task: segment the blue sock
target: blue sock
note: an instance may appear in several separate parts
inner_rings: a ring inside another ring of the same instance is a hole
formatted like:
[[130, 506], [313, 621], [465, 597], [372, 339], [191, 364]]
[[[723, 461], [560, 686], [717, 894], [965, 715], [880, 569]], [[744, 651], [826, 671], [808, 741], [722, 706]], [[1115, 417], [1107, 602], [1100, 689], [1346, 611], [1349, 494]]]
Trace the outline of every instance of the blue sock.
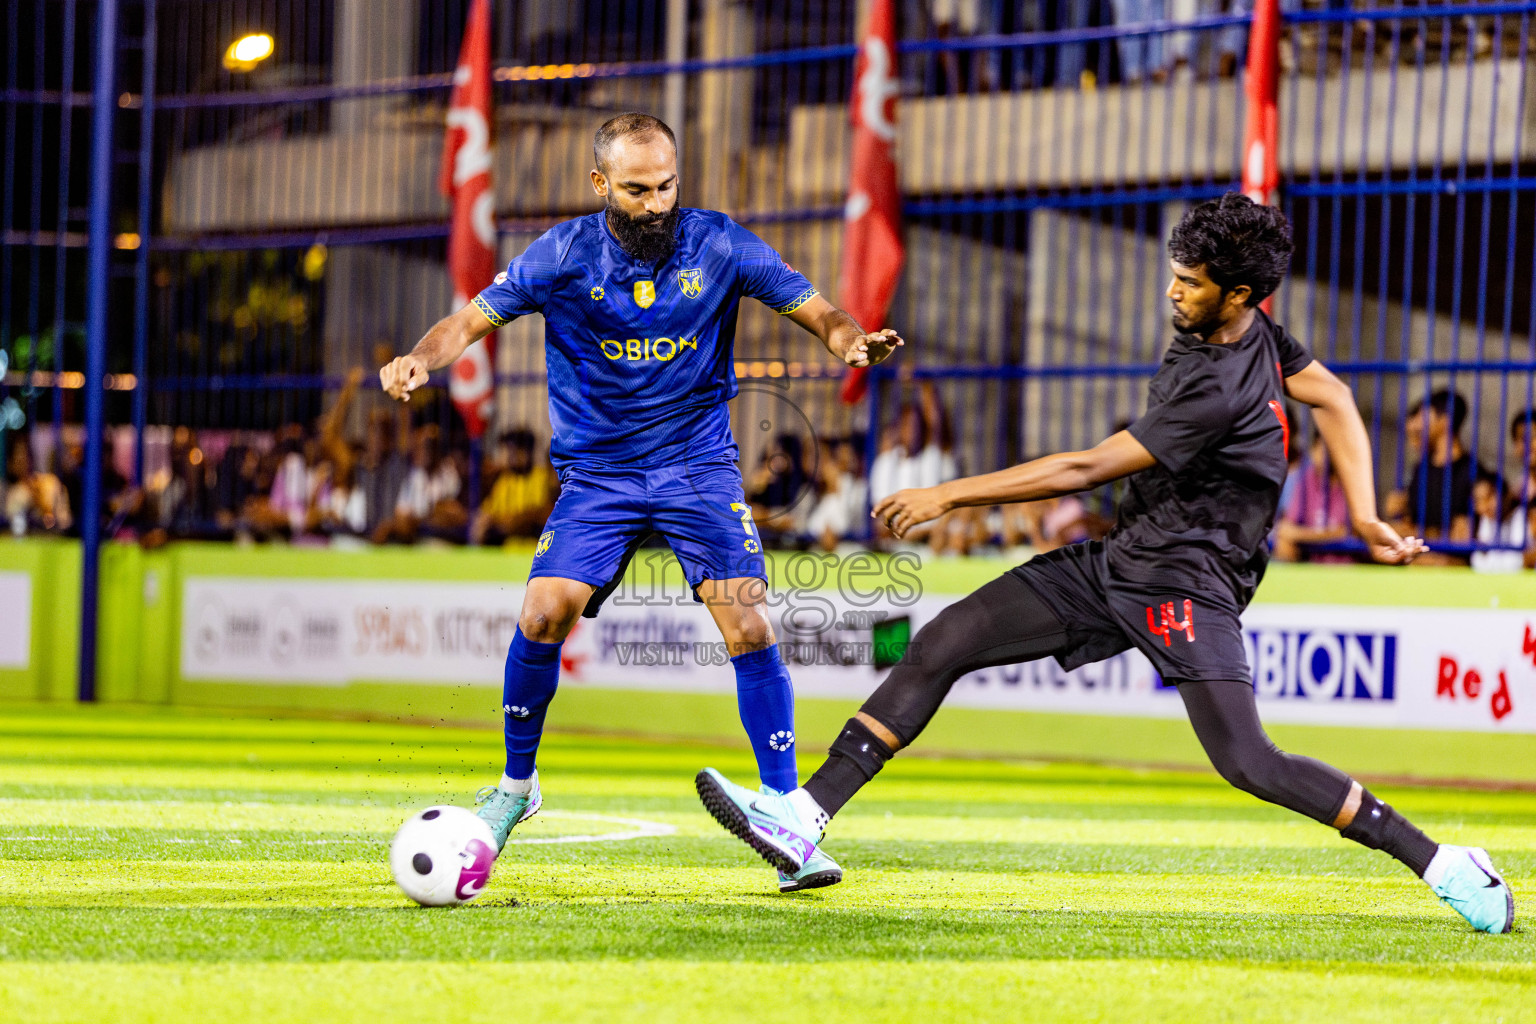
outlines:
[[518, 628], [515, 632], [506, 660], [504, 683], [504, 721], [506, 756], [505, 774], [511, 779], [526, 779], [533, 773], [547, 709], [558, 685], [561, 644], [533, 642], [527, 639]]
[[761, 782], [781, 792], [788, 792], [798, 787], [794, 730], [793, 690], [789, 674], [780, 657], [778, 646], [774, 645], [761, 650], [735, 656], [731, 660], [736, 670], [739, 714], [756, 758]]

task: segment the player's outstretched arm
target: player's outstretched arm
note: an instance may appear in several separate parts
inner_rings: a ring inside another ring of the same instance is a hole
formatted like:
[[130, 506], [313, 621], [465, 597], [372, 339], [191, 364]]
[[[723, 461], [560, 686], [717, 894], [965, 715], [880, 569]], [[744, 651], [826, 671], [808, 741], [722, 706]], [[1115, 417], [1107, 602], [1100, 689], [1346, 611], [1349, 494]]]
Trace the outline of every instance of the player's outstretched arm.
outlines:
[[1309, 406], [1344, 490], [1352, 524], [1376, 561], [1389, 564], [1406, 564], [1428, 548], [1418, 537], [1404, 537], [1378, 516], [1369, 439], [1350, 388], [1315, 359], [1299, 372], [1285, 379], [1286, 392], [1293, 398]]
[[1120, 431], [1090, 450], [1051, 455], [993, 473], [958, 479], [937, 487], [902, 490], [885, 498], [874, 507], [871, 516], [882, 521], [899, 538], [911, 527], [936, 518], [957, 507], [1002, 504], [1040, 500], [1083, 491], [1151, 467], [1156, 461], [1147, 449], [1127, 431]]
[[867, 335], [850, 314], [834, 306], [818, 294], [788, 315], [791, 320], [821, 340], [829, 352], [851, 367], [868, 367], [884, 361], [895, 349], [904, 345], [903, 339], [891, 328]]
[[489, 334], [496, 327], [472, 302], [436, 323], [407, 355], [398, 357], [380, 369], [380, 379], [383, 390], [391, 397], [404, 402], [409, 401], [410, 393], [426, 383], [431, 371], [450, 365], [472, 344]]

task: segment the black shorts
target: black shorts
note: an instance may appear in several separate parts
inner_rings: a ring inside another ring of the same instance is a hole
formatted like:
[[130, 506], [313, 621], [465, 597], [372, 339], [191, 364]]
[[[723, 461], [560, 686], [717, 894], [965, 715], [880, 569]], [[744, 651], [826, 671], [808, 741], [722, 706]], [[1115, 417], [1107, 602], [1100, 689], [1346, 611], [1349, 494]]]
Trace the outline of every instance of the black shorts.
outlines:
[[1251, 680], [1240, 625], [1241, 608], [1226, 587], [1215, 584], [1204, 588], [1170, 582], [1165, 588], [1113, 579], [1102, 541], [1070, 545], [1036, 557], [1012, 570], [1049, 605], [1068, 632], [1068, 647], [1055, 656], [1064, 671], [1100, 661], [1134, 647], [1146, 655], [1161, 678], [1173, 682], [1192, 681]]

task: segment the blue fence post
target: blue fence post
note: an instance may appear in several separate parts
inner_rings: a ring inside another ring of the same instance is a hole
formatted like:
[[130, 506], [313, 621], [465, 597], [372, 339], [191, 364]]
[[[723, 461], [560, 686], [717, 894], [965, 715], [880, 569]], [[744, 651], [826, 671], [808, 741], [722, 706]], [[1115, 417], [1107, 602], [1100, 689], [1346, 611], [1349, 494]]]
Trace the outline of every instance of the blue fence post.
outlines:
[[85, 457], [81, 516], [82, 574], [78, 691], [79, 700], [86, 702], [96, 700], [96, 662], [102, 454], [103, 388], [106, 365], [107, 295], [111, 249], [110, 216], [111, 209], [112, 131], [116, 105], [114, 93], [118, 0], [100, 0], [92, 118], [91, 188], [89, 215], [88, 281], [85, 382]]
[[467, 470], [467, 505], [471, 515], [478, 511], [482, 499], [481, 490], [482, 483], [481, 474], [481, 464], [483, 456], [483, 442], [481, 438], [474, 438], [469, 441], [469, 452]]
[[157, 0], [145, 0], [143, 40], [143, 75], [140, 116], [140, 137], [138, 179], [138, 207], [139, 247], [136, 253], [133, 370], [135, 381], [132, 400], [132, 418], [135, 435], [135, 450], [132, 483], [137, 489], [143, 486], [144, 436], [147, 418], [148, 386], [148, 330], [149, 252], [152, 233], [154, 92], [156, 85], [157, 37]]
[[[881, 383], [886, 374], [885, 368], [878, 364], [870, 368], [867, 379], [867, 413], [865, 443], [863, 455], [865, 480], [870, 480], [875, 461], [879, 453], [882, 414], [881, 401]], [[873, 521], [870, 517], [875, 499], [872, 491], [866, 489], [866, 506], [858, 536], [867, 541], [872, 540], [875, 535]]]

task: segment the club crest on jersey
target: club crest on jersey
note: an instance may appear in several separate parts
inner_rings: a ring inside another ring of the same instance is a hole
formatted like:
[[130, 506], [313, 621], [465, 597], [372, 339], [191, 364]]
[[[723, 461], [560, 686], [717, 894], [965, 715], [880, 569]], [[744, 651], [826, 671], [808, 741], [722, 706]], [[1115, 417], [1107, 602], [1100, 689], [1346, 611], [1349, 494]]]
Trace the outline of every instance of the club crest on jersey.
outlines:
[[553, 537], [553, 531], [548, 531], [543, 533], [540, 537], [536, 547], [535, 555], [541, 555], [547, 551], [551, 545]]
[[633, 292], [634, 300], [639, 307], [643, 309], [649, 308], [654, 302], [656, 298], [655, 283], [650, 280], [639, 280], [634, 283]]
[[698, 297], [702, 291], [702, 269], [686, 269], [679, 271], [678, 277], [682, 293], [685, 297], [694, 298]]
[[600, 286], [594, 286], [590, 291], [590, 297], [594, 302], [603, 300], [605, 294], [604, 289]]

